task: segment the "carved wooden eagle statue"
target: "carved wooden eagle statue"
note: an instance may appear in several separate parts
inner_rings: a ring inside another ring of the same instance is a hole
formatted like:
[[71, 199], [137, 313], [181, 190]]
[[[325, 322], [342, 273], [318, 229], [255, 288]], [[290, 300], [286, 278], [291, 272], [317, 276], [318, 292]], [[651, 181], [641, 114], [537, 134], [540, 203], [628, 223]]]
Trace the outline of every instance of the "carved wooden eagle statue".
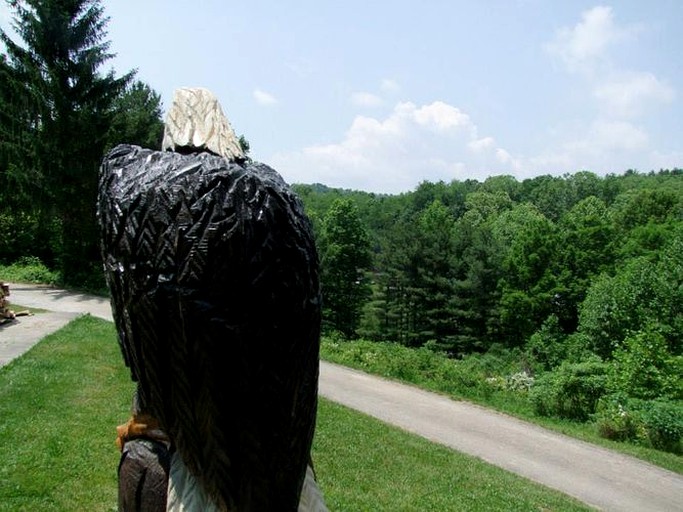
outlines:
[[[125, 429], [122, 444], [139, 436], [170, 447], [170, 470], [157, 458], [168, 479], [168, 510], [271, 511], [297, 510], [306, 478], [316, 418], [321, 304], [317, 256], [310, 224], [297, 197], [273, 169], [246, 159], [214, 97], [204, 89], [180, 89], [168, 114], [164, 146], [172, 151], [155, 151], [128, 145], [117, 146], [106, 156], [101, 167], [98, 204], [103, 259], [116, 327], [124, 359], [138, 387], [133, 420]], [[154, 471], [144, 466], [150, 462], [141, 455], [132, 491], [120, 491], [120, 510], [146, 509], [141, 499], [122, 495], [144, 494]], [[123, 455], [120, 470], [137, 456], [130, 450], [128, 463]], [[121, 499], [135, 503], [121, 506]]]

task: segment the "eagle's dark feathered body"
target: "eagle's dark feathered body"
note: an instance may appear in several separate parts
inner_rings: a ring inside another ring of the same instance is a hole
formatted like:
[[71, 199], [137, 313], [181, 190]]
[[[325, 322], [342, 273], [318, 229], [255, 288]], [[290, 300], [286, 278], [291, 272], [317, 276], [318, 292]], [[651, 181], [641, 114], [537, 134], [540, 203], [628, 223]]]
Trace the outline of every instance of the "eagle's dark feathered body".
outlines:
[[184, 155], [119, 145], [105, 158], [101, 171], [98, 204], [106, 278], [111, 292], [114, 317], [125, 361], [138, 387], [141, 408], [158, 419], [184, 461], [209, 494], [232, 510], [296, 510], [315, 427], [320, 327], [320, 295], [317, 256], [310, 224], [299, 201], [276, 172], [263, 164], [235, 163], [208, 153]]

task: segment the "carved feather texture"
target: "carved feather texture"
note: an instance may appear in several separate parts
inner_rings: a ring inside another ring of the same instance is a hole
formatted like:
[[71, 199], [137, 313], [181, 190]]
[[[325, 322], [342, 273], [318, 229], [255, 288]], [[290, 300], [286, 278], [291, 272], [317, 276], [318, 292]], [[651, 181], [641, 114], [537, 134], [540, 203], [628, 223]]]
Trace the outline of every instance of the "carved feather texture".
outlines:
[[184, 462], [216, 502], [228, 510], [296, 510], [312, 442], [316, 413], [320, 323], [320, 294], [317, 257], [311, 227], [300, 202], [276, 172], [263, 164], [237, 164], [207, 153], [190, 155], [158, 152], [125, 145], [116, 147], [105, 159], [101, 169], [98, 207], [105, 272], [123, 356], [138, 387], [143, 408], [158, 419], [173, 441]]
[[238, 139], [224, 114], [216, 97], [209, 90], [202, 88], [186, 88], [175, 90], [173, 101], [166, 117], [164, 134], [162, 144], [162, 149], [180, 152], [185, 152], [189, 150], [199, 151], [203, 150], [212, 152], [229, 160], [244, 160], [245, 156]]

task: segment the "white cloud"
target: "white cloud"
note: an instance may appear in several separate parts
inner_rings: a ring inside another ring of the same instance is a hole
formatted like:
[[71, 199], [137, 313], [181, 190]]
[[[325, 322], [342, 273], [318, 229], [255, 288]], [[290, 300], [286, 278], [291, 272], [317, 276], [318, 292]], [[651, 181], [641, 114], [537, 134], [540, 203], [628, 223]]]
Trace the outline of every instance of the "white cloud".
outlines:
[[269, 161], [289, 183], [323, 183], [329, 186], [387, 193], [412, 191], [422, 181], [444, 181], [474, 179], [481, 181], [492, 175], [511, 174], [521, 179], [547, 173], [558, 175], [585, 169], [601, 174], [635, 168], [642, 170], [683, 167], [683, 156], [680, 152], [659, 153], [654, 150], [649, 136], [642, 126], [631, 120], [599, 117], [590, 122], [572, 124], [572, 131], [561, 134], [556, 143], [542, 152], [522, 157], [503, 147], [491, 136], [480, 136], [478, 128], [469, 115], [451, 104], [440, 101], [424, 105], [405, 102], [396, 104], [391, 113], [382, 118], [357, 116], [339, 142], [306, 147], [300, 150], [275, 154]]
[[444, 132], [456, 128], [472, 129], [474, 127], [468, 115], [463, 113], [457, 108], [440, 101], [436, 101], [429, 105], [426, 105], [416, 110], [413, 105], [409, 103], [403, 104], [403, 108], [407, 110], [409, 115], [411, 110], [415, 121], [420, 125], [428, 129]]
[[562, 174], [565, 172], [571, 172], [579, 169], [575, 159], [576, 153], [563, 146], [559, 148], [548, 149], [530, 158], [526, 163], [524, 167], [524, 171], [527, 177], [538, 174]]
[[507, 151], [496, 147], [492, 137], [478, 137], [477, 128], [468, 115], [457, 108], [444, 102], [436, 101], [430, 104], [419, 106], [409, 102], [398, 103], [385, 119], [356, 116], [341, 142], [307, 147], [302, 150], [274, 155], [271, 162], [287, 181], [308, 183], [320, 182], [333, 187], [351, 188], [369, 191], [397, 193], [414, 189], [421, 181], [450, 181], [454, 179], [484, 179], [493, 173], [509, 173], [517, 169], [518, 163]]
[[599, 102], [601, 107], [608, 115], [619, 118], [632, 118], [648, 112], [650, 108], [665, 104], [671, 103], [675, 97], [675, 93], [672, 87], [656, 78], [652, 73], [642, 72], [623, 73], [620, 77], [607, 80], [595, 87], [593, 95]]
[[557, 57], [567, 66], [570, 71], [590, 71], [597, 65], [604, 62], [607, 58], [610, 47], [627, 37], [634, 32], [634, 28], [617, 26], [614, 20], [612, 8], [607, 6], [597, 6], [582, 13], [582, 20], [572, 28], [565, 27], [557, 31], [555, 39], [545, 46], [546, 50], [551, 54]]
[[355, 106], [372, 108], [381, 106], [384, 102], [381, 97], [371, 93], [367, 92], [357, 92], [352, 94], [351, 101]]
[[[555, 133], [556, 142], [541, 153], [526, 160], [525, 167], [528, 172], [573, 172], [580, 169], [589, 169], [598, 172], [622, 172], [627, 168], [656, 169], [657, 156], [653, 150], [651, 138], [645, 129], [645, 120], [653, 114], [657, 108], [673, 103], [677, 92], [665, 81], [650, 72], [628, 68], [629, 55], [624, 52], [629, 48], [623, 43], [636, 41], [643, 28], [639, 25], [626, 25], [617, 23], [611, 7], [599, 6], [582, 13], [581, 20], [574, 26], [559, 30], [552, 41], [545, 46], [546, 50], [563, 64], [570, 74], [568, 79], [575, 83], [572, 94], [582, 94], [585, 106], [593, 109], [593, 117], [566, 120], [566, 128]], [[672, 158], [658, 158], [670, 162]]]
[[500, 148], [495, 148], [495, 154], [497, 161], [503, 164], [510, 164], [513, 168], [517, 169], [518, 165], [517, 163], [510, 153], [504, 149]]
[[473, 140], [467, 144], [470, 150], [476, 153], [482, 152], [493, 149], [495, 145], [495, 140], [491, 137], [486, 137], [482, 138]]
[[[492, 175], [513, 173], [519, 180], [543, 173], [560, 174], [586, 169], [597, 173], [622, 172], [630, 167], [648, 171], [653, 168], [683, 166], [680, 152], [657, 153], [647, 129], [646, 117], [656, 108], [674, 101], [677, 92], [666, 82], [648, 71], [626, 69], [621, 63], [628, 62], [623, 43], [638, 35], [639, 26], [618, 24], [610, 7], [599, 6], [582, 13], [577, 25], [559, 30], [546, 48], [569, 72], [568, 79], [576, 83], [571, 94], [581, 94], [590, 115], [578, 111], [576, 118], [566, 119], [553, 130], [552, 138], [542, 150], [523, 155], [499, 142], [492, 134], [482, 134], [469, 114], [441, 100], [418, 106], [410, 102], [398, 102], [391, 112], [383, 117], [357, 116], [339, 141], [274, 155], [271, 161], [289, 182], [320, 182], [330, 186], [391, 193], [413, 190], [422, 181], [483, 180]], [[390, 93], [399, 91], [396, 83], [385, 79], [377, 92], [355, 95], [355, 105], [378, 104], [380, 99], [387, 105]]]
[[257, 88], [253, 92], [253, 96], [257, 103], [261, 105], [268, 106], [273, 105], [278, 103], [277, 99], [271, 94], [262, 90]]

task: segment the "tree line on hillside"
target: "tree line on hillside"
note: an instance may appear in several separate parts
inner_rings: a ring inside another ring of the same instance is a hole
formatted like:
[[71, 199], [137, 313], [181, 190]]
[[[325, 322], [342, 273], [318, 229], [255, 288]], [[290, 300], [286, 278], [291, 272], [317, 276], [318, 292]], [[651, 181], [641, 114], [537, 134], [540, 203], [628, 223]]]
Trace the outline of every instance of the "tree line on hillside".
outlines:
[[[326, 188], [320, 185], [294, 185], [315, 224], [319, 244], [326, 301], [325, 325], [350, 337], [395, 341], [412, 347], [430, 344], [454, 355], [486, 350], [495, 342], [510, 347], [520, 346], [550, 321], [561, 335], [589, 331], [597, 336], [608, 326], [594, 325], [601, 306], [595, 298], [610, 278], [613, 286], [640, 265], [651, 270], [663, 266], [658, 275], [665, 282], [677, 283], [681, 266], [675, 255], [683, 229], [683, 170], [645, 174], [629, 171], [625, 175], [600, 177], [587, 171], [561, 177], [543, 176], [520, 182], [510, 176], [497, 176], [482, 182], [423, 183], [412, 193], [390, 196]], [[671, 310], [654, 307], [650, 318], [674, 327], [679, 313], [674, 295]], [[673, 328], [671, 346], [679, 350], [681, 330]], [[606, 340], [595, 339], [595, 349], [602, 355], [607, 354]], [[662, 291], [663, 282], [653, 291]], [[635, 327], [621, 326], [622, 331]]]
[[106, 28], [108, 21], [100, 0], [23, 0], [9, 3], [13, 13], [13, 25], [16, 35], [0, 29], [0, 119], [0, 257], [6, 263], [27, 255], [37, 257], [50, 266], [59, 269], [64, 283], [82, 285], [90, 281], [102, 283], [94, 206], [96, 195], [98, 169], [104, 153], [115, 145], [124, 142], [150, 147], [159, 147], [163, 130], [160, 96], [146, 84], [136, 79], [134, 70], [117, 77], [113, 70], [105, 71], [104, 66], [113, 56], [109, 51]]

